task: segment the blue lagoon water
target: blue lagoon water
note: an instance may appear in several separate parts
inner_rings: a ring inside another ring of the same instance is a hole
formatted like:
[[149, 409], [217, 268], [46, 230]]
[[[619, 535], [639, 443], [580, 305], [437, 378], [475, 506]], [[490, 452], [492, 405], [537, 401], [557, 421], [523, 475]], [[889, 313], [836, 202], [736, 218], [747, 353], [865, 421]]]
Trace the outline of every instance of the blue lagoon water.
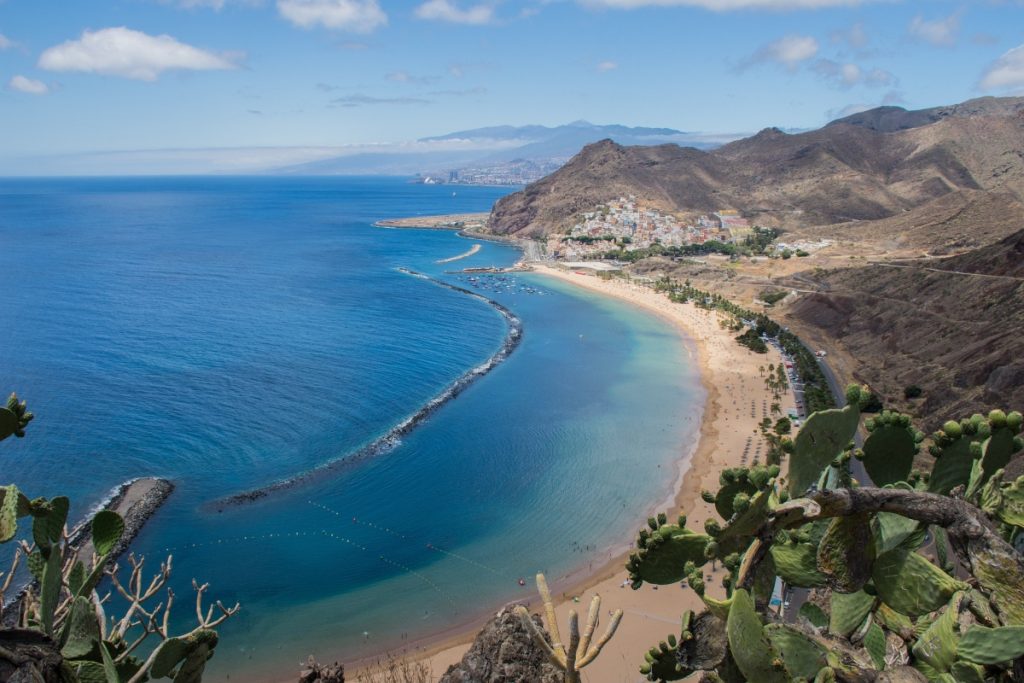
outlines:
[[[283, 680], [310, 654], [345, 661], [464, 625], [506, 600], [532, 596], [532, 573], [544, 569], [552, 580], [600, 563], [627, 540], [642, 518], [670, 496], [680, 458], [694, 442], [703, 396], [688, 347], [664, 321], [621, 304], [536, 275], [517, 275], [512, 285], [485, 278], [475, 283], [445, 270], [514, 263], [517, 250], [490, 242], [468, 259], [441, 265], [435, 261], [464, 252], [472, 242], [445, 231], [379, 229], [370, 224], [380, 218], [487, 210], [503, 189], [414, 185], [401, 179], [267, 178], [0, 180], [0, 391], [18, 390], [37, 415], [26, 438], [0, 444], [0, 480], [15, 482], [31, 496], [70, 495], [78, 519], [127, 478], [152, 475], [171, 478], [178, 488], [132, 546], [153, 563], [173, 552], [179, 623], [188, 625], [192, 577], [211, 584], [210, 595], [244, 609], [226, 625], [208, 679]], [[479, 292], [503, 304], [523, 321], [523, 341], [510, 357], [382, 454], [247, 505], [216, 512], [212, 500], [272, 483], [349, 455], [386, 432], [500, 348], [507, 322], [485, 302], [398, 271], [403, 266]]]

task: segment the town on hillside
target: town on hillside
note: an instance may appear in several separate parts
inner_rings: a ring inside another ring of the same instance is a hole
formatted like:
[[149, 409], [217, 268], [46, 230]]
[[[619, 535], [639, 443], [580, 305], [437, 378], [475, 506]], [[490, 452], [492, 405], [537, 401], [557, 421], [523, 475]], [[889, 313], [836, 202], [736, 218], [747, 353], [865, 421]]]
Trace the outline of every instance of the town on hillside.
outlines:
[[[601, 259], [616, 251], [625, 254], [635, 253], [659, 247], [671, 250], [706, 246], [708, 251], [730, 251], [730, 245], [749, 245], [755, 242], [762, 242], [760, 252], [777, 237], [776, 231], [754, 226], [735, 209], [722, 209], [711, 214], [683, 216], [664, 213], [655, 208], [643, 205], [633, 194], [606, 202], [581, 215], [577, 222], [564, 234], [550, 234], [547, 238], [547, 253], [555, 259], [570, 260]], [[817, 242], [802, 242], [798, 245], [774, 244], [773, 249], [782, 253], [801, 256], [828, 245], [827, 241]]]

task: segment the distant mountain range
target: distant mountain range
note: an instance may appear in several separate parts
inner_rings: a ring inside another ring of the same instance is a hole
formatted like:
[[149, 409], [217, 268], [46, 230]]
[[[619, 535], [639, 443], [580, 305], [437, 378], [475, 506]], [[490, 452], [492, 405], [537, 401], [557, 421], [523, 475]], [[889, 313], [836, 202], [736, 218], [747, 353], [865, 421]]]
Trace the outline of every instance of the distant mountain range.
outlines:
[[538, 125], [485, 127], [423, 138], [416, 142], [414, 151], [391, 151], [341, 156], [274, 169], [272, 173], [331, 175], [385, 174], [394, 175], [417, 175], [443, 182], [518, 184], [536, 180], [559, 167], [588, 144], [604, 139], [610, 139], [621, 145], [647, 145], [670, 144], [710, 149], [737, 137], [728, 135], [716, 136], [685, 132], [669, 128], [654, 128], [591, 124], [584, 120], [552, 127]]
[[553, 174], [497, 202], [491, 215], [490, 230], [504, 235], [535, 236], [564, 230], [576, 215], [612, 198], [632, 194], [653, 207], [668, 211], [713, 211], [724, 208], [737, 209], [760, 224], [791, 228], [846, 223], [852, 225], [928, 210], [933, 201], [966, 205], [978, 199], [979, 193], [1002, 192], [1009, 201], [1024, 201], [1024, 98], [983, 98], [952, 106], [916, 111], [887, 106], [837, 120], [817, 130], [790, 135], [774, 127], [710, 151], [675, 145], [628, 147], [609, 139], [589, 145]]

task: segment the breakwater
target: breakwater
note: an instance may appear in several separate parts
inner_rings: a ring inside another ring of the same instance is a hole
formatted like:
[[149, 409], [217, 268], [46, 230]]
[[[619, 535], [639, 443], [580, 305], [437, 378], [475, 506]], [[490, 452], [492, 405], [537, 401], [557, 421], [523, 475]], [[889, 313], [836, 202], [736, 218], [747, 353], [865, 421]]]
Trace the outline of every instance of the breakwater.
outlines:
[[211, 502], [207, 508], [220, 513], [232, 507], [258, 502], [273, 494], [291, 489], [352, 466], [367, 459], [381, 455], [393, 449], [404, 437], [444, 405], [455, 398], [474, 382], [484, 376], [507, 358], [521, 342], [523, 331], [521, 320], [511, 311], [500, 303], [471, 290], [449, 283], [401, 266], [398, 271], [484, 302], [498, 312], [505, 319], [507, 326], [506, 336], [497, 351], [483, 363], [468, 370], [411, 415], [374, 440], [355, 451], [288, 478], [274, 482], [262, 487], [234, 494]]

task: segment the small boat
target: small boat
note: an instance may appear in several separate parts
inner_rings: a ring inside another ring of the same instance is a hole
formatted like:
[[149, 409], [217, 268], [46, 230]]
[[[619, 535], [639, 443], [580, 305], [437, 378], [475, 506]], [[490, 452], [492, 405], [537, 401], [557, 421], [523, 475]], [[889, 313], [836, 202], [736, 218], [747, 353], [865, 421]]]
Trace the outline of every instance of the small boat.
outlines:
[[526, 582], [524, 578], [520, 577], [518, 580], [518, 585], [521, 586], [525, 586], [526, 584]]

